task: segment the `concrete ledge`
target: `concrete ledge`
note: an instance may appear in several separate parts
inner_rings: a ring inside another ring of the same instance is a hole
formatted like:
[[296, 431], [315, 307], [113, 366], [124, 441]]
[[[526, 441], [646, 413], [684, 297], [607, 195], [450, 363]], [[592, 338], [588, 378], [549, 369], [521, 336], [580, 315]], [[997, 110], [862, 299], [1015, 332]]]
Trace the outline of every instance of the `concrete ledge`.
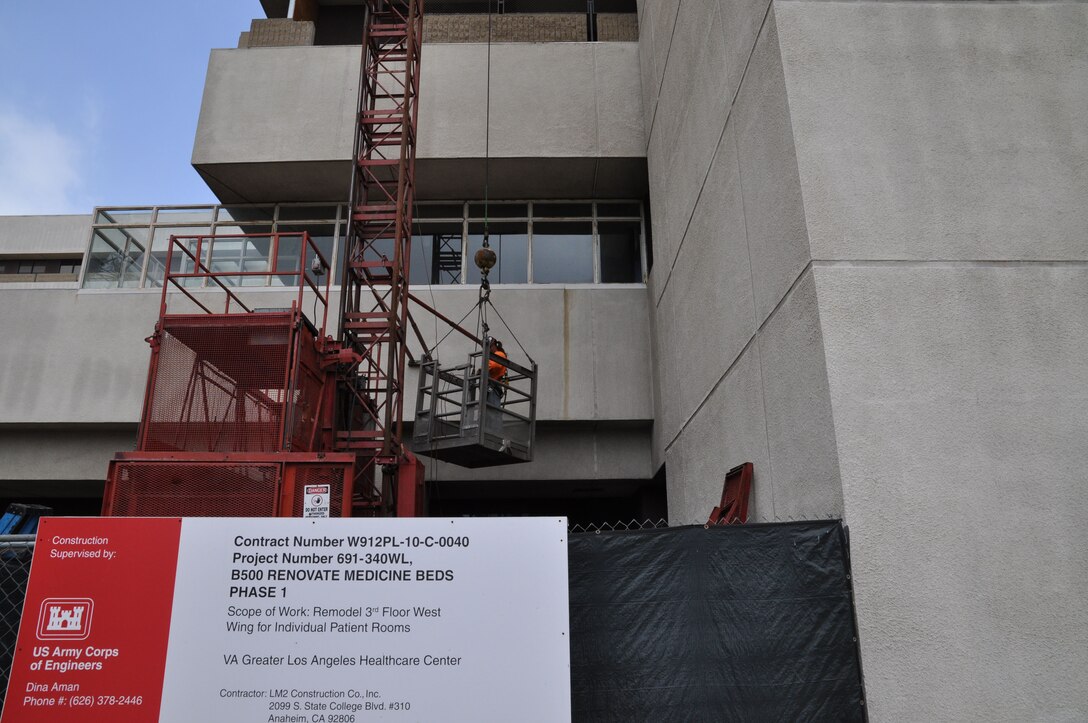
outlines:
[[[493, 188], [499, 175], [506, 174], [501, 187], [507, 197], [641, 197], [645, 188], [645, 144], [636, 43], [506, 43], [492, 47], [490, 150]], [[212, 51], [192, 159], [194, 165], [222, 201], [321, 201], [344, 198], [348, 189], [359, 65], [358, 46], [331, 46]], [[421, 198], [461, 198], [482, 196], [483, 157], [489, 134], [485, 120], [487, 47], [481, 43], [433, 45], [425, 49], [421, 85], [417, 180]]]

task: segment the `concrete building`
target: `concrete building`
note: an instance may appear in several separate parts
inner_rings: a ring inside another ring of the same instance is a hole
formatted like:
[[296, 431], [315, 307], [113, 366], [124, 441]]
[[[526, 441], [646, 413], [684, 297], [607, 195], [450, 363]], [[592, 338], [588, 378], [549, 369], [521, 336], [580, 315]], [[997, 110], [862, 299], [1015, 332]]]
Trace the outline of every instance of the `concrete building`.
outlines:
[[[585, 13], [525, 14], [508, 0], [490, 46], [490, 126], [485, 126], [488, 50], [485, 25], [472, 3], [431, 3], [424, 49], [418, 167], [421, 239], [412, 274], [455, 319], [476, 300], [468, 257], [479, 243], [485, 167], [503, 264], [494, 300], [542, 369], [538, 458], [529, 465], [479, 471], [431, 465], [436, 514], [560, 513], [595, 522], [666, 515], [674, 525], [705, 519], [731, 466], [754, 461], [753, 519], [843, 517], [849, 529], [867, 703], [873, 720], [1080, 720], [1088, 717], [1088, 490], [1088, 130], [1088, 5], [1081, 3], [762, 0], [647, 0], [605, 8], [587, 28]], [[192, 161], [223, 205], [206, 208], [99, 209], [87, 217], [0, 218], [0, 478], [6, 498], [52, 499], [59, 510], [94, 512], [110, 455], [133, 445], [159, 293], [160, 253], [169, 234], [249, 227], [307, 229], [335, 256], [343, 223], [358, 68], [358, 8], [350, 3], [298, 2], [291, 20], [285, 2], [270, 1], [235, 49], [212, 50]], [[451, 236], [462, 265], [439, 269], [424, 237]], [[438, 351], [456, 360], [468, 351], [451, 337]], [[273, 283], [247, 292], [276, 303]]]

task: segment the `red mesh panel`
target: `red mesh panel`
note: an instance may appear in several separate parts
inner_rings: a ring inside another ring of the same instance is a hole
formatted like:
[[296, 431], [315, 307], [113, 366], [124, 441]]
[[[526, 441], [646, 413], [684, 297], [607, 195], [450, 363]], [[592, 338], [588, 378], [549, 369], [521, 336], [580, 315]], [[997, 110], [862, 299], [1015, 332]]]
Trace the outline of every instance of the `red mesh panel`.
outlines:
[[290, 313], [235, 315], [168, 316], [163, 319], [163, 330], [145, 415], [141, 451], [244, 452], [273, 452], [281, 449], [289, 347], [292, 337]]
[[217, 517], [221, 516], [264, 517], [274, 515], [279, 483], [279, 466], [274, 464], [226, 464], [193, 462], [167, 463], [117, 462], [111, 466], [111, 477], [107, 484], [107, 499], [112, 491], [112, 507], [103, 513], [110, 516], [176, 516]]
[[330, 484], [330, 517], [341, 517], [344, 494], [344, 482], [347, 469], [345, 465], [336, 466], [328, 465], [306, 465], [294, 467], [295, 481], [295, 490], [291, 516], [298, 517], [302, 516], [303, 510], [303, 499], [305, 486], [315, 484]]
[[316, 451], [321, 446], [317, 434], [323, 387], [328, 375], [320, 369], [321, 359], [316, 347], [316, 339], [307, 329], [299, 333], [299, 362], [296, 368], [296, 380], [288, 413], [289, 435], [292, 451]]

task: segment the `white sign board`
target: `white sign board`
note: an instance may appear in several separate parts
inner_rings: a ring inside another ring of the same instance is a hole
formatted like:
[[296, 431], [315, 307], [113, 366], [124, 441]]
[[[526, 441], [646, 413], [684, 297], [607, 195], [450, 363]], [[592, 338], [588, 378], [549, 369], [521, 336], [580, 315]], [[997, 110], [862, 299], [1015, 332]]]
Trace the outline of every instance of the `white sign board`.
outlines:
[[164, 723], [193, 721], [351, 723], [366, 721], [560, 721], [570, 720], [570, 682], [566, 519], [558, 518], [388, 519], [202, 519], [183, 520], [159, 720]]
[[2, 719], [3, 723], [190, 723], [194, 722], [345, 723], [376, 721], [569, 721], [571, 715], [566, 524], [565, 518], [409, 519], [50, 518], [42, 519]]

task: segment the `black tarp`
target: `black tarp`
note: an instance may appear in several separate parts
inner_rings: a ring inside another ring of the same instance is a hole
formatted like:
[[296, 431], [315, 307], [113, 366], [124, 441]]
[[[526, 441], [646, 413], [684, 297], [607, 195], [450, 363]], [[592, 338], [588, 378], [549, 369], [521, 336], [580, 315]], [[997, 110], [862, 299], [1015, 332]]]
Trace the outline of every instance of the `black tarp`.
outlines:
[[856, 641], [846, 536], [840, 521], [668, 528], [656, 530], [571, 535], [569, 549], [572, 704], [574, 721], [865, 721], [862, 686]]

